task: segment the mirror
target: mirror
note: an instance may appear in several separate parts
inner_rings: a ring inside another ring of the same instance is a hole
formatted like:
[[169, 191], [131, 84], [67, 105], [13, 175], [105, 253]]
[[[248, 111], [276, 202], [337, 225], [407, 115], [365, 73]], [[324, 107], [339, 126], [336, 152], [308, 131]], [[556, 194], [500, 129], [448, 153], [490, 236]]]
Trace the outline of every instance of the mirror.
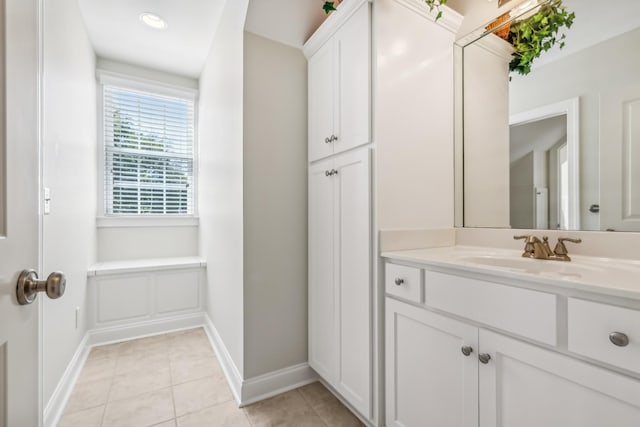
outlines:
[[621, 0], [611, 4], [593, 0], [562, 0], [567, 10], [576, 13], [571, 29], [561, 29], [567, 36], [563, 50], [556, 45], [533, 61], [531, 73], [523, 75], [508, 71], [514, 47], [498, 35], [508, 27], [537, 13], [547, 0], [532, 1], [516, 4], [508, 19], [489, 31], [483, 27], [458, 41], [456, 48], [457, 63], [456, 212], [456, 225], [468, 227], [628, 231], [640, 231], [640, 57], [637, 53], [640, 42], [640, 3], [636, 0]]

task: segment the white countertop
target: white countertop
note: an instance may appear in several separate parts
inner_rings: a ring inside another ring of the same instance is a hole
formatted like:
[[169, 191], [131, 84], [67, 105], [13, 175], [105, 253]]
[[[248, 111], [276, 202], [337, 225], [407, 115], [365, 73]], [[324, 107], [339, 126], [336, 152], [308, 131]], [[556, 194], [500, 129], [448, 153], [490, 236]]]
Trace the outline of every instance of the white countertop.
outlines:
[[383, 252], [381, 256], [387, 259], [447, 268], [454, 268], [465, 272], [489, 274], [512, 280], [524, 280], [548, 285], [625, 298], [640, 300], [640, 261], [571, 255], [571, 262], [522, 258], [522, 251], [470, 246], [450, 246], [446, 247]]

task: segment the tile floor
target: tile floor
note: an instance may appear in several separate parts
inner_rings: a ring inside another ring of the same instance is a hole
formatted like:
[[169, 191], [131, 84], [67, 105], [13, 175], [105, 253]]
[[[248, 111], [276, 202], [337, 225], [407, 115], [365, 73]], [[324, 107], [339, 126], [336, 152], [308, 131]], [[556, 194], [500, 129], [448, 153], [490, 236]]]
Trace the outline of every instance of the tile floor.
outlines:
[[314, 383], [243, 408], [238, 408], [203, 329], [199, 328], [186, 331], [162, 335], [94, 348], [91, 352], [74, 389], [58, 427], [105, 427], [109, 426], [144, 427], [150, 426], [163, 427], [225, 427], [229, 426], [248, 427], [286, 426], [299, 427], [339, 427], [362, 426], [358, 419], [318, 382]]

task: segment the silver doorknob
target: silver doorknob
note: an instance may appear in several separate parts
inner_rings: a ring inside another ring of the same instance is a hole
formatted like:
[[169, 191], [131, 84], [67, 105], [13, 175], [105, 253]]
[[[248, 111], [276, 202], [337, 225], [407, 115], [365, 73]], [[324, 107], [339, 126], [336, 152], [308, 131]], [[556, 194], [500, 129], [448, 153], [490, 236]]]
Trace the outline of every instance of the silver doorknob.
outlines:
[[489, 354], [485, 353], [481, 353], [478, 357], [480, 362], [484, 364], [486, 364], [490, 361], [491, 357]]
[[615, 345], [620, 347], [624, 347], [628, 345], [629, 343], [629, 339], [627, 335], [621, 332], [612, 332], [609, 336], [610, 341]]
[[64, 273], [60, 272], [54, 272], [50, 274], [46, 280], [38, 280], [38, 276], [35, 270], [23, 270], [18, 279], [16, 292], [18, 301], [20, 305], [28, 305], [35, 301], [38, 292], [46, 292], [47, 296], [52, 299], [60, 298], [64, 294], [66, 286], [66, 279]]
[[462, 353], [466, 356], [468, 356], [473, 352], [473, 348], [470, 346], [463, 346], [461, 349]]

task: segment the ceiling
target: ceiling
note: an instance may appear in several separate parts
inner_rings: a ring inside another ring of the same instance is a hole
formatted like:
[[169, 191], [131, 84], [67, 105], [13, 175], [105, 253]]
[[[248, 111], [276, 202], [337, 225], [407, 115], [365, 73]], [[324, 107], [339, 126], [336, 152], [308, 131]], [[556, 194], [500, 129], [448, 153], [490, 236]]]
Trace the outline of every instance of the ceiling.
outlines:
[[324, 0], [250, 0], [245, 27], [245, 30], [296, 48], [302, 48], [303, 44], [307, 40], [326, 18], [326, 15], [322, 8]]
[[[198, 78], [206, 60], [226, 0], [78, 0], [88, 33], [97, 56], [193, 78]], [[143, 12], [152, 12], [164, 18], [169, 26], [164, 30], [156, 30], [143, 25], [139, 20], [139, 15]]]

